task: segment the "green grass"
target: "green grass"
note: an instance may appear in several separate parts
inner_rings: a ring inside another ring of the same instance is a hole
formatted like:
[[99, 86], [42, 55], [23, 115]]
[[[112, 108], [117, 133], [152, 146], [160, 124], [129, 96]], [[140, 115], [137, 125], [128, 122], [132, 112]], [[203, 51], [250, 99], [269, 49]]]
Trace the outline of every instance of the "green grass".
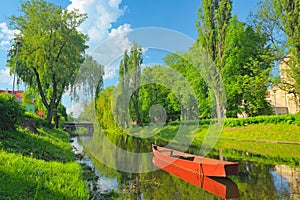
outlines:
[[300, 127], [295, 125], [285, 124], [259, 124], [255, 125], [250, 125], [243, 127], [226, 127], [224, 128], [222, 133], [221, 138], [234, 138], [238, 139], [257, 140], [281, 141], [288, 142], [300, 142]]
[[[208, 156], [217, 156], [219, 147], [223, 150], [223, 156], [238, 159], [248, 160], [271, 164], [284, 164], [292, 166], [300, 167], [300, 127], [293, 124], [255, 124], [251, 125], [238, 127], [224, 127], [213, 150]], [[174, 138], [178, 130], [178, 126], [165, 126], [162, 131], [156, 136], [156, 140], [163, 144], [166, 144]], [[203, 125], [198, 128], [193, 135], [194, 139], [191, 148], [198, 152], [200, 149], [208, 130], [208, 125]], [[296, 144], [283, 144], [287, 142], [292, 142]]]
[[80, 164], [74, 161], [74, 155], [72, 152], [67, 133], [60, 130], [44, 129], [39, 129], [40, 135], [31, 133], [25, 130], [20, 130], [10, 132], [0, 132], [0, 199], [89, 199], [89, 193], [87, 185], [82, 176], [82, 170]]
[[62, 131], [58, 130], [46, 129], [39, 129], [40, 135], [35, 134], [22, 129], [11, 132], [0, 132], [0, 149], [4, 150], [11, 153], [19, 153], [25, 156], [33, 157], [38, 159], [42, 159], [48, 161], [55, 161], [68, 162], [74, 160], [74, 155], [71, 151], [71, 147], [68, 141], [68, 135]]

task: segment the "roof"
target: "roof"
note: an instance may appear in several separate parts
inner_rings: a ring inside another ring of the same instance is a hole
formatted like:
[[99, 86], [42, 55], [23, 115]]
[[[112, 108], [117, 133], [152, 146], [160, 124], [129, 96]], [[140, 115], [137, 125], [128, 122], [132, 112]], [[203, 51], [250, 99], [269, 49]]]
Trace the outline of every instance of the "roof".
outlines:
[[[15, 99], [19, 100], [17, 99], [22, 99], [25, 97], [23, 95], [24, 91], [20, 90], [16, 91], [14, 91], [15, 94], [14, 95]], [[5, 90], [0, 90], [0, 94], [12, 94], [12, 90], [7, 90], [9, 89]], [[32, 99], [31, 104], [35, 104], [34, 99], [33, 101]]]

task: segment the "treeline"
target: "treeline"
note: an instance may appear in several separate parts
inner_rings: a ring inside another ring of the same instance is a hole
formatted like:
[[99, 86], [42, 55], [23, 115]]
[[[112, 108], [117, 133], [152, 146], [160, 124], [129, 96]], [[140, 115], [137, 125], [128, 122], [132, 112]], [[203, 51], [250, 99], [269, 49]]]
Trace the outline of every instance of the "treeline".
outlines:
[[[153, 122], [167, 122], [179, 120], [206, 119], [213, 117], [225, 117], [235, 118], [240, 114], [246, 115], [250, 117], [273, 114], [272, 107], [266, 99], [266, 91], [274, 82], [297, 97], [299, 93], [297, 87], [299, 76], [295, 70], [299, 62], [299, 41], [292, 32], [292, 21], [295, 26], [293, 30], [299, 32], [299, 1], [286, 1], [268, 0], [260, 2], [260, 9], [255, 13], [251, 15], [249, 24], [239, 21], [236, 15], [232, 16], [232, 1], [228, 0], [211, 1], [204, 0], [200, 9], [197, 23], [198, 37], [193, 46], [186, 52], [175, 53], [165, 56], [164, 61], [168, 68], [160, 65], [142, 68], [143, 56], [142, 48], [135, 43], [130, 50], [125, 51], [119, 70], [119, 83], [117, 87], [110, 87], [101, 92], [96, 100], [100, 123], [104, 128], [109, 124], [115, 124], [112, 126], [127, 127], [132, 123], [143, 126]], [[287, 83], [287, 80], [279, 80], [272, 74], [276, 61], [283, 61], [286, 54], [291, 61], [285, 60], [289, 67], [285, 71], [294, 81]], [[279, 40], [274, 30], [279, 28], [287, 40]], [[101, 98], [111, 99], [107, 101]], [[209, 59], [205, 58], [208, 54]]]

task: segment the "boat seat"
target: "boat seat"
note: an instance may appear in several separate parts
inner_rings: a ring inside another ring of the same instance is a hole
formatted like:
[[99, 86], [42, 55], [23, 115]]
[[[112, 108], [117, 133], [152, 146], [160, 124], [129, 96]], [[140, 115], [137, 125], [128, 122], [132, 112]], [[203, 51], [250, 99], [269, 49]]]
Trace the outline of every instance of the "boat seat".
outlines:
[[196, 157], [192, 156], [187, 156], [175, 155], [171, 155], [171, 157], [177, 158], [185, 160], [194, 161], [194, 158]]

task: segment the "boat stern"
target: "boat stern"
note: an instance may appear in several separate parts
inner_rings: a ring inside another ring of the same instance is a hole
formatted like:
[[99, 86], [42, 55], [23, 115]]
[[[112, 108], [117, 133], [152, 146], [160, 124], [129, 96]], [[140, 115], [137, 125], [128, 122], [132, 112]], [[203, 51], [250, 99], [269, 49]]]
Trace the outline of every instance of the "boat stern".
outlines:
[[225, 167], [225, 172], [226, 176], [235, 175], [239, 174], [238, 173], [238, 171], [239, 163], [235, 163], [233, 164], [225, 164], [224, 169]]

